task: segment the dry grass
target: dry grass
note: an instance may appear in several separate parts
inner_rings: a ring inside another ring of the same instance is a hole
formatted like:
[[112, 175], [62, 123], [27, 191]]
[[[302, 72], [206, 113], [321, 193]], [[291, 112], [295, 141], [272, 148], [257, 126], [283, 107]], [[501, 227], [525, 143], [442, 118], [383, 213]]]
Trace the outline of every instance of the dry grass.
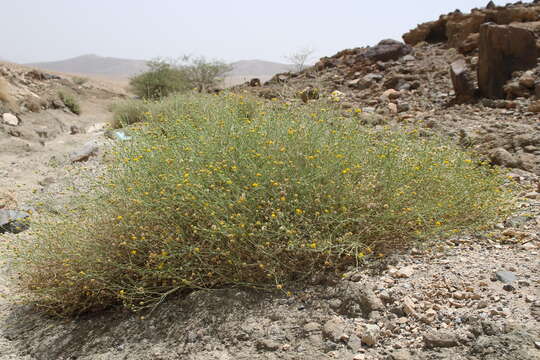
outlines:
[[9, 85], [7, 81], [2, 77], [0, 77], [0, 101], [7, 105], [9, 109], [9, 110], [14, 111], [17, 109], [17, 105], [15, 99], [10, 95], [9, 90]]

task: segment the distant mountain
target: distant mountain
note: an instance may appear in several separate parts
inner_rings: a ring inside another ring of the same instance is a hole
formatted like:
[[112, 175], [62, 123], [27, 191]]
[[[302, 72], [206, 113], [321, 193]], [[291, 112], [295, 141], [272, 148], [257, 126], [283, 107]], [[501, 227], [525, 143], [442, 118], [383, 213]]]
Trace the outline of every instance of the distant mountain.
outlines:
[[96, 55], [82, 55], [82, 56], [60, 61], [34, 63], [26, 64], [25, 65], [51, 71], [89, 75], [96, 75], [122, 78], [129, 77], [141, 72], [144, 72], [147, 68], [145, 60], [137, 60], [108, 57], [103, 57]]
[[[30, 63], [25, 65], [38, 68], [45, 70], [86, 75], [90, 76], [95, 75], [119, 78], [126, 78], [145, 71], [147, 68], [145, 60], [137, 60], [107, 57], [103, 57], [96, 55], [85, 55], [61, 61]], [[254, 77], [269, 78], [277, 73], [290, 71], [293, 65], [291, 65], [259, 60], [243, 60], [232, 63], [233, 70], [226, 75], [227, 78], [241, 79]]]

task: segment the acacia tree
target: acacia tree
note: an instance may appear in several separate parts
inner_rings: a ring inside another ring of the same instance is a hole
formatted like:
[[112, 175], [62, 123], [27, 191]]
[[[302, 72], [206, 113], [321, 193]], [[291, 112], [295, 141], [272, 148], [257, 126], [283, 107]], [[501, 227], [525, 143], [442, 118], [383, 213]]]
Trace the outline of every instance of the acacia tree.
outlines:
[[307, 66], [306, 64], [311, 60], [312, 56], [315, 51], [313, 48], [306, 47], [298, 50], [295, 52], [284, 57], [288, 60], [288, 61], [292, 63], [296, 72], [299, 72], [305, 69]]
[[173, 93], [184, 92], [192, 89], [196, 89], [200, 92], [205, 91], [217, 85], [222, 79], [225, 73], [231, 70], [231, 66], [219, 60], [207, 60], [203, 57], [195, 57], [185, 56], [179, 59], [164, 59], [158, 58], [148, 62], [147, 65], [149, 70], [130, 79], [130, 84], [133, 92], [142, 98], [149, 99], [157, 99], [165, 97]]
[[200, 92], [205, 91], [217, 85], [223, 80], [223, 76], [228, 72], [232, 70], [232, 67], [228, 64], [219, 60], [207, 60], [204, 56], [196, 57], [184, 56], [182, 60], [184, 63], [182, 67], [190, 84]]

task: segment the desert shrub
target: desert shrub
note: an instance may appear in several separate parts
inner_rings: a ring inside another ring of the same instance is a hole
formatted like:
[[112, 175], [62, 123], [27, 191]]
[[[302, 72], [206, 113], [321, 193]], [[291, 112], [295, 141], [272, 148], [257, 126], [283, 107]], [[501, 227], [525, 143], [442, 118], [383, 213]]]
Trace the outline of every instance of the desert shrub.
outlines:
[[188, 90], [190, 86], [186, 78], [185, 72], [173, 64], [164, 60], [157, 59], [147, 63], [149, 70], [141, 74], [135, 76], [130, 79], [130, 83], [131, 91], [138, 96], [144, 99], [150, 99], [154, 100], [168, 96], [174, 93]]
[[72, 78], [73, 82], [78, 85], [81, 86], [88, 82], [88, 78], [75, 76], [75, 77]]
[[17, 108], [15, 100], [9, 93], [9, 86], [6, 80], [2, 77], [0, 77], [0, 102], [4, 103], [7, 106], [9, 110], [13, 111]]
[[73, 95], [63, 92], [59, 92], [58, 94], [60, 99], [65, 105], [69, 110], [75, 114], [80, 115], [81, 111], [80, 106], [78, 102]]
[[130, 79], [130, 85], [133, 93], [144, 99], [154, 100], [164, 98], [172, 94], [187, 91], [192, 89], [196, 89], [201, 92], [211, 88], [219, 84], [221, 78], [225, 73], [231, 69], [230, 66], [219, 60], [208, 60], [203, 57], [195, 57], [185, 56], [178, 60], [168, 60], [158, 59], [148, 62], [149, 70]]
[[111, 109], [114, 114], [113, 119], [111, 125], [114, 128], [120, 128], [124, 126], [129, 125], [136, 123], [145, 121], [147, 118], [147, 114], [151, 111], [152, 107], [152, 103], [148, 101], [136, 100], [129, 100], [120, 103], [114, 104]]
[[170, 294], [184, 290], [235, 285], [287, 288], [289, 283], [325, 271], [337, 273], [417, 241], [429, 240], [486, 225], [506, 211], [510, 204], [510, 194], [503, 185], [505, 179], [470, 155], [438, 138], [421, 138], [416, 133], [364, 128], [354, 119], [341, 118], [339, 112], [312, 104], [297, 106], [273, 102], [263, 103], [232, 94], [214, 96], [187, 94], [157, 104], [145, 121], [134, 126], [131, 141], [119, 143], [113, 152], [115, 159], [89, 195], [78, 195], [78, 205], [65, 212], [65, 216], [52, 215], [33, 225], [34, 239], [12, 243], [17, 278], [28, 299], [51, 312], [62, 314], [78, 313], [121, 303], [133, 311], [155, 306]]

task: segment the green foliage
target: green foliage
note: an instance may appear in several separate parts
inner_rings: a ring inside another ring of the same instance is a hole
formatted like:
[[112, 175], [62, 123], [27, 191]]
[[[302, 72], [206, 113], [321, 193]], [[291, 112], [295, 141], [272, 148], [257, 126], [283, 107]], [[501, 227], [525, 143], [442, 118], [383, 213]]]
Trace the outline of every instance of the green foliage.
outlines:
[[153, 100], [168, 96], [174, 93], [188, 90], [190, 87], [184, 71], [173, 64], [164, 60], [156, 59], [148, 63], [149, 70], [130, 79], [130, 85], [133, 92], [138, 96], [144, 99], [149, 99]]
[[58, 94], [60, 99], [65, 105], [69, 110], [75, 114], [80, 115], [81, 111], [80, 105], [73, 95], [63, 92], [59, 92]]
[[218, 84], [221, 77], [231, 68], [221, 61], [215, 60], [210, 61], [202, 57], [198, 57], [194, 58], [186, 56], [179, 61], [170, 61], [159, 59], [148, 62], [149, 69], [148, 71], [134, 77], [129, 81], [133, 92], [142, 98], [154, 100], [166, 97], [174, 93], [183, 92], [193, 89], [197, 89], [200, 92], [207, 90]]
[[221, 61], [217, 60], [208, 60], [203, 57], [197, 57], [193, 58], [189, 57], [184, 57], [184, 65], [181, 67], [184, 69], [187, 78], [192, 88], [196, 88], [200, 93], [218, 85], [225, 73], [233, 69], [232, 67]]
[[233, 284], [285, 288], [290, 283], [324, 271], [339, 273], [351, 265], [382, 256], [416, 241], [430, 240], [490, 224], [510, 207], [510, 191], [502, 185], [506, 180], [472, 156], [441, 140], [421, 138], [413, 130], [407, 133], [363, 128], [355, 118], [342, 118], [339, 112], [312, 104], [297, 106], [272, 102], [264, 103], [233, 94], [213, 95], [188, 94], [156, 103], [143, 122], [131, 127], [132, 141], [119, 143], [113, 152], [115, 160], [103, 177], [97, 180], [90, 195], [78, 195], [78, 205], [60, 217], [54, 214], [33, 225], [36, 237], [13, 243], [14, 264], [20, 284], [28, 299], [52, 313], [69, 314], [98, 309], [120, 303], [133, 310], [153, 307], [169, 295], [182, 290], [225, 286]]

